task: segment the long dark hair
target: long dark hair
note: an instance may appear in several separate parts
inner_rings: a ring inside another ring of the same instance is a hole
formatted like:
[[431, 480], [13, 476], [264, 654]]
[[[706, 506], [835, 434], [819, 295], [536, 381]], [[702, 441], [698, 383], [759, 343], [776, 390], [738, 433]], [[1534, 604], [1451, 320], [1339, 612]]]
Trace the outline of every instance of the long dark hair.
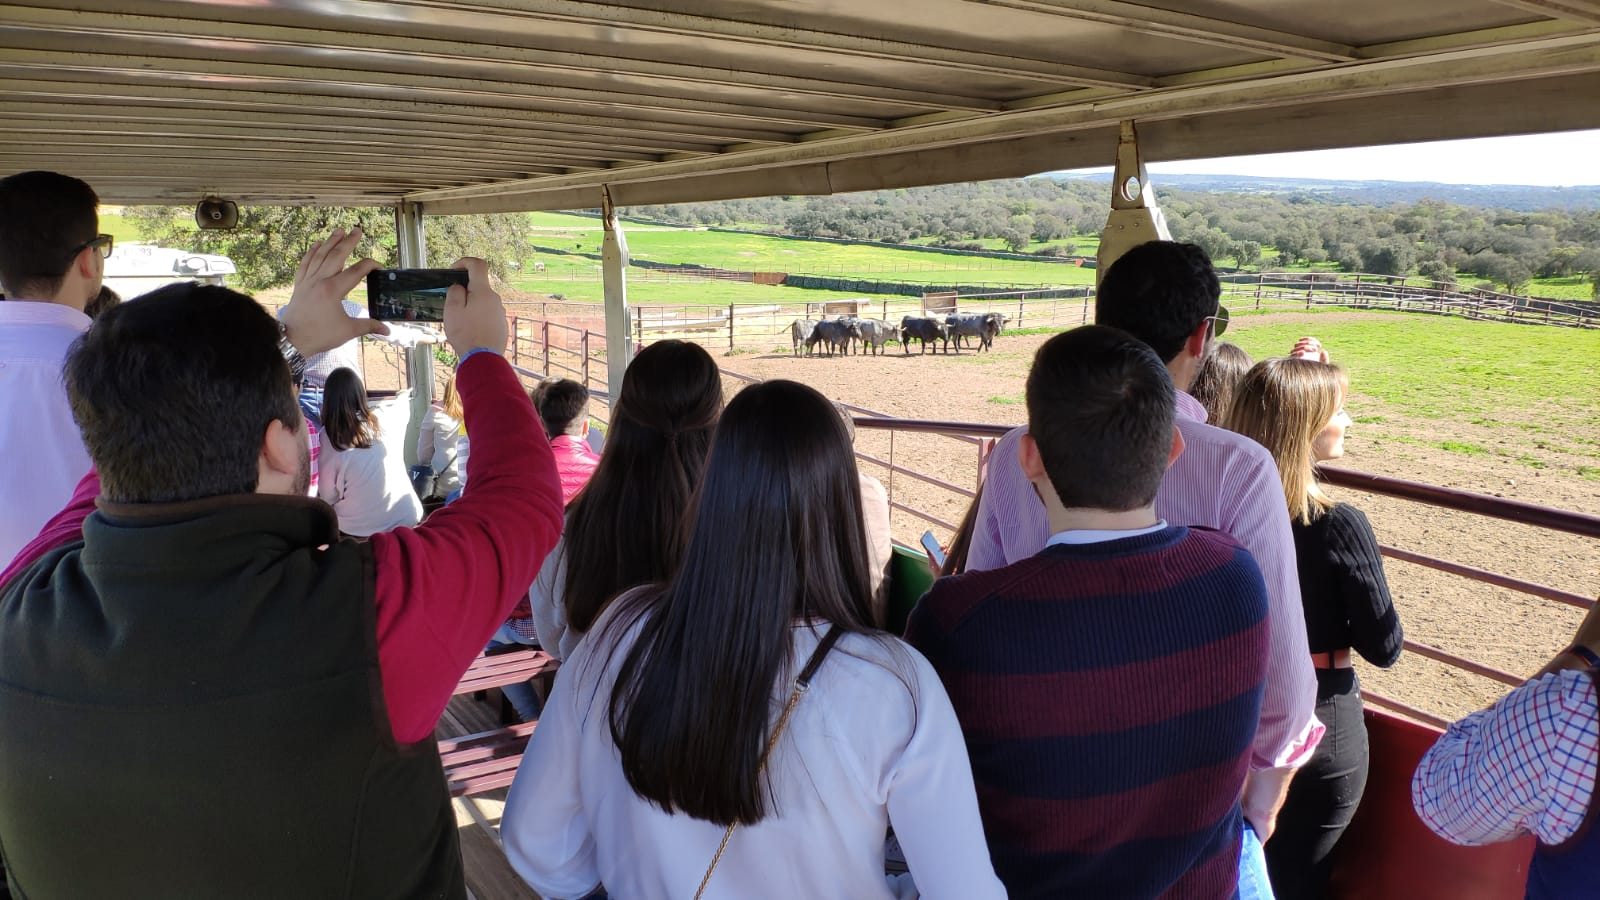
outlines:
[[571, 504], [564, 535], [565, 577], [562, 601], [570, 627], [580, 633], [588, 631], [610, 600], [627, 588], [666, 580], [676, 563], [682, 547], [684, 515], [701, 474], [722, 403], [721, 375], [712, 357], [697, 344], [668, 339], [643, 349], [628, 368], [612, 416], [601, 460], [586, 487]]
[[620, 666], [610, 699], [610, 727], [627, 778], [636, 793], [670, 813], [677, 811], [722, 825], [759, 822], [771, 804], [760, 784], [760, 760], [770, 729], [774, 685], [792, 667], [791, 627], [799, 620], [823, 620], [850, 632], [873, 633], [868, 566], [857, 469], [842, 421], [829, 401], [812, 388], [781, 379], [746, 388], [729, 404], [718, 429], [694, 510], [681, 566], [668, 583], [632, 596], [598, 637], [607, 644], [644, 615], [639, 635]]
[[371, 416], [365, 387], [358, 375], [350, 368], [338, 368], [326, 378], [321, 415], [322, 432], [335, 450], [342, 451], [353, 448], [365, 449], [374, 445], [379, 433], [378, 423]]

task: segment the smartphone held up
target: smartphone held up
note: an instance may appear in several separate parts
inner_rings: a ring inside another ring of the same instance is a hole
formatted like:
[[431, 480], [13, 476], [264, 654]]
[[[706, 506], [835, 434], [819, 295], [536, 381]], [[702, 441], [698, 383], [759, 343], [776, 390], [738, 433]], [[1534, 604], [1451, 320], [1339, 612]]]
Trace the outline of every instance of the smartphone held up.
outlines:
[[453, 285], [468, 285], [468, 272], [460, 269], [379, 269], [367, 274], [369, 316], [375, 320], [410, 322], [443, 322], [447, 290]]

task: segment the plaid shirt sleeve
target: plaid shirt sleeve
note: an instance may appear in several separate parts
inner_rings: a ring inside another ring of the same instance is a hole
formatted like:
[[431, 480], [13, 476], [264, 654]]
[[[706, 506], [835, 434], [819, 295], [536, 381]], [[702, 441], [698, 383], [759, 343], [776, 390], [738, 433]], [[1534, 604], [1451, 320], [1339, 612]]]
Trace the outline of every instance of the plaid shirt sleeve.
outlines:
[[1454, 723], [1424, 756], [1412, 780], [1413, 803], [1419, 817], [1432, 831], [1457, 844], [1482, 846], [1532, 833], [1543, 845], [1558, 845], [1576, 834], [1586, 817], [1594, 791], [1600, 732], [1600, 715], [1593, 679], [1584, 671], [1566, 670], [1527, 683], [1488, 708]]

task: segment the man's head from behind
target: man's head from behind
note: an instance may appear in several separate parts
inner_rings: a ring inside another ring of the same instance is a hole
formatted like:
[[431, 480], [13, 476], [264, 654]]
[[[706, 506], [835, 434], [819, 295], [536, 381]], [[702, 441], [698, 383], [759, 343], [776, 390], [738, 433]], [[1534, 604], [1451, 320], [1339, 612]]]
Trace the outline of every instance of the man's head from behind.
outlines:
[[[1183, 356], [1194, 364], [1179, 366], [1191, 379], [1212, 329], [1208, 319], [1217, 315], [1222, 287], [1208, 257], [1197, 245], [1155, 240], [1130, 249], [1108, 269], [1096, 294], [1096, 324], [1117, 328], [1148, 344], [1166, 365]], [[1178, 386], [1187, 390], [1187, 382]]]
[[1085, 326], [1053, 337], [1038, 350], [1025, 386], [1030, 431], [1022, 450], [1024, 471], [1042, 491], [1052, 487], [1064, 508], [1125, 512], [1151, 505], [1166, 469], [1180, 447], [1175, 438], [1173, 386], [1164, 365], [1148, 345], [1119, 330], [1103, 326]]
[[108, 310], [79, 342], [67, 363], [65, 380], [73, 412], [101, 479], [103, 495], [112, 502], [175, 502], [236, 493], [306, 493], [309, 449], [288, 366], [278, 348], [278, 328], [270, 315], [250, 298], [226, 288], [189, 284], [168, 286]]
[[569, 379], [554, 379], [541, 382], [531, 393], [532, 401], [544, 425], [548, 438], [553, 439], [563, 434], [580, 435], [586, 431], [589, 394], [584, 385]]
[[98, 247], [92, 245], [98, 233], [97, 196], [88, 184], [76, 178], [51, 172], [31, 171], [0, 178], [0, 284], [11, 298], [57, 301], [81, 310], [100, 289], [104, 262]]

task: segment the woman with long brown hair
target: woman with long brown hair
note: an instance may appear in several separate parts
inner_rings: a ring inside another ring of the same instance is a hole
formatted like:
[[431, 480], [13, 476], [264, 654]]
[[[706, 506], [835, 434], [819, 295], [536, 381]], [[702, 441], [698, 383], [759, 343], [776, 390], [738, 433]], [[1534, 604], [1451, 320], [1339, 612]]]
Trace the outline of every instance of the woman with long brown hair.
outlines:
[[1352, 649], [1374, 666], [1389, 667], [1400, 657], [1403, 630], [1392, 602], [1375, 536], [1362, 511], [1331, 499], [1316, 481], [1315, 464], [1341, 457], [1351, 420], [1344, 409], [1349, 383], [1342, 368], [1311, 359], [1281, 358], [1260, 362], [1244, 376], [1233, 398], [1226, 426], [1262, 444], [1273, 456], [1281, 477], [1293, 531], [1303, 607], [1318, 686], [1316, 716], [1328, 729], [1311, 760], [1294, 778], [1266, 852], [1271, 882], [1279, 900], [1324, 897], [1327, 891], [1333, 853], [1360, 802], [1368, 775], [1368, 745], [1357, 676], [1351, 665]]
[[384, 440], [391, 435], [403, 435], [407, 407], [391, 400], [385, 411], [393, 413], [385, 423], [369, 405], [368, 394], [359, 376], [352, 369], [340, 368], [330, 374], [324, 388], [319, 456], [318, 496], [333, 506], [342, 533], [360, 537], [420, 523], [423, 510], [407, 472], [401, 448]]
[[684, 516], [700, 475], [722, 405], [721, 375], [713, 358], [699, 345], [670, 339], [645, 347], [629, 365], [612, 415], [601, 460], [586, 487], [571, 501], [561, 541], [549, 556], [530, 591], [531, 619], [542, 647], [557, 658], [565, 658], [617, 594], [633, 586], [665, 580], [675, 566], [682, 545]]
[[842, 423], [827, 400], [811, 388], [784, 380], [744, 388], [723, 414], [695, 503], [681, 564], [669, 580], [627, 592], [610, 606], [564, 666], [508, 799], [501, 833], [513, 867], [544, 897], [584, 897], [601, 884], [614, 896], [669, 898], [850, 898], [892, 900], [908, 886], [884, 876], [885, 833], [891, 823], [922, 898], [976, 900], [1005, 897], [989, 860], [965, 745], [949, 699], [928, 662], [903, 642], [873, 627], [859, 477]]

